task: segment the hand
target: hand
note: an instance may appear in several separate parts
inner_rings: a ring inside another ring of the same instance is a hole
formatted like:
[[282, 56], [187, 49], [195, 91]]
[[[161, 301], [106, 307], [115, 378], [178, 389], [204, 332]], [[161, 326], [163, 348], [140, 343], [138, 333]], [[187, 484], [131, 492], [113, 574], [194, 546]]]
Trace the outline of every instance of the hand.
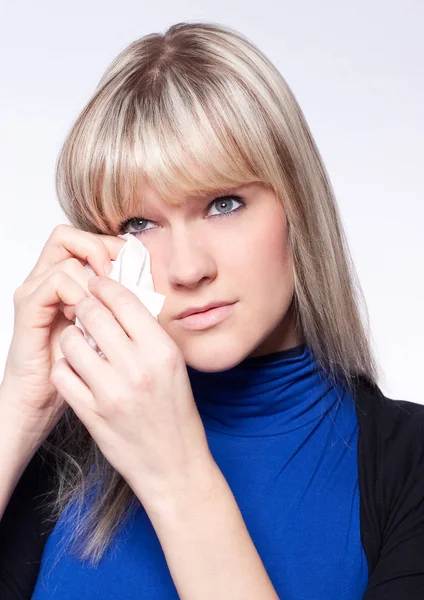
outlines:
[[68, 405], [58, 394], [50, 379], [52, 366], [62, 355], [58, 339], [61, 333], [75, 318], [74, 304], [90, 295], [87, 284], [90, 275], [83, 265], [89, 263], [96, 273], [103, 274], [105, 263], [116, 258], [125, 241], [118, 237], [81, 231], [69, 225], [61, 224], [54, 229], [47, 241], [33, 269], [24, 282], [15, 292], [13, 297], [15, 313], [14, 330], [7, 358], [1, 389], [1, 409], [9, 415], [13, 422], [19, 422], [21, 428], [26, 430], [41, 444], [60, 419]]
[[121, 474], [136, 493], [146, 510], [156, 510], [157, 504], [167, 499], [180, 496], [196, 488], [196, 477], [215, 464], [209, 450], [204, 428], [194, 400], [184, 359], [179, 348], [142, 303], [138, 297], [118, 282], [106, 277], [99, 277], [89, 281], [89, 289], [95, 297], [84, 298], [75, 305], [75, 312], [106, 357], [102, 359], [86, 340], [80, 328], [70, 324], [60, 335], [60, 344], [64, 357], [53, 366], [51, 380], [85, 426], [110, 464]]

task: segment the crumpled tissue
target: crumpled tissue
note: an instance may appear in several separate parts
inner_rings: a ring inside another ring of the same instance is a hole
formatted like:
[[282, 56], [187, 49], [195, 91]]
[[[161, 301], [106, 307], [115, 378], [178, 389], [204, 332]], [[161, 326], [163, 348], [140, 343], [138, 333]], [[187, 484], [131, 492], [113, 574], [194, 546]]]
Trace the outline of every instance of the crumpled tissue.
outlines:
[[[161, 311], [165, 300], [165, 296], [155, 291], [152, 277], [150, 269], [150, 255], [148, 251], [141, 241], [130, 233], [117, 236], [127, 241], [118, 253], [116, 261], [112, 261], [112, 269], [108, 277], [122, 284], [135, 294], [149, 311], [156, 318]], [[74, 324], [83, 331], [85, 338], [101, 357], [106, 357], [77, 317]], [[92, 275], [97, 275], [88, 263], [85, 268]]]

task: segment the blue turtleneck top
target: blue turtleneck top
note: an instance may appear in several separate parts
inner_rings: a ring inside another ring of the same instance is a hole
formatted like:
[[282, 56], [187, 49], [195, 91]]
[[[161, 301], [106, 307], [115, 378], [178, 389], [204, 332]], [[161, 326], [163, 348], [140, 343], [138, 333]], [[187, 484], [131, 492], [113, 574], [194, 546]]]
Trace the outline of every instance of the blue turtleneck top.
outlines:
[[[368, 580], [366, 557], [361, 543], [357, 459], [358, 424], [353, 398], [341, 387], [334, 386], [317, 366], [311, 351], [303, 344], [287, 350], [246, 359], [231, 369], [215, 373], [206, 373], [187, 367], [195, 400], [204, 425], [211, 453], [233, 492], [248, 530], [278, 595], [283, 600], [358, 600], [364, 595]], [[178, 594], [169, 572], [164, 554], [147, 514], [140, 502], [95, 569], [66, 552], [55, 561], [56, 555], [73, 522], [59, 518], [46, 543], [32, 600], [123, 599], [178, 600]]]

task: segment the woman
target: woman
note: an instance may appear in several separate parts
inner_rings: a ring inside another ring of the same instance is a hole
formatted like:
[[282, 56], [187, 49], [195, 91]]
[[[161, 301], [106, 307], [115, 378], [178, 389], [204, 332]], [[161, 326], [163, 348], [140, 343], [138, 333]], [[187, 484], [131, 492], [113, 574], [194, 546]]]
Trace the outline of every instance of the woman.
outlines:
[[[299, 106], [278, 70], [240, 33], [218, 24], [178, 23], [162, 34], [150, 34], [134, 42], [114, 60], [71, 130], [58, 160], [57, 183], [59, 201], [72, 226], [58, 226], [50, 237], [32, 273], [15, 294], [16, 323], [0, 395], [4, 517], [1, 524], [3, 598], [75, 598], [294, 599], [419, 599], [424, 591], [424, 485], [422, 481], [424, 408], [416, 403], [386, 399], [377, 386], [377, 367], [360, 313], [360, 289], [327, 173]], [[157, 322], [130, 291], [107, 277], [107, 261], [116, 259], [126, 232], [136, 236], [150, 253], [155, 289], [167, 297]], [[107, 358], [101, 359], [72, 322], [78, 316]], [[89, 281], [87, 262], [101, 278]], [[223, 306], [204, 312], [210, 304]]]

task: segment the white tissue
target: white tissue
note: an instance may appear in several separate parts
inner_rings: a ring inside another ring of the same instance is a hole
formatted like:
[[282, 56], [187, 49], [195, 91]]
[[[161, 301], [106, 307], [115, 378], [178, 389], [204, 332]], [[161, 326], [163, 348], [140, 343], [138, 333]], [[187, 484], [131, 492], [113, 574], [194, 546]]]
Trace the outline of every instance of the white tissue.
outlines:
[[[156, 318], [161, 311], [165, 300], [165, 296], [155, 291], [152, 276], [150, 270], [150, 256], [148, 251], [139, 239], [130, 233], [117, 236], [127, 240], [125, 245], [121, 249], [117, 256], [116, 261], [112, 261], [112, 270], [108, 276], [112, 279], [122, 284], [135, 294], [149, 311]], [[74, 324], [83, 331], [85, 338], [101, 357], [105, 358], [103, 353], [77, 317]], [[96, 274], [88, 263], [85, 267], [93, 276]]]

